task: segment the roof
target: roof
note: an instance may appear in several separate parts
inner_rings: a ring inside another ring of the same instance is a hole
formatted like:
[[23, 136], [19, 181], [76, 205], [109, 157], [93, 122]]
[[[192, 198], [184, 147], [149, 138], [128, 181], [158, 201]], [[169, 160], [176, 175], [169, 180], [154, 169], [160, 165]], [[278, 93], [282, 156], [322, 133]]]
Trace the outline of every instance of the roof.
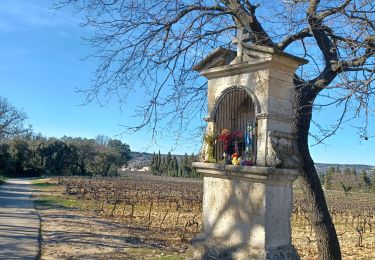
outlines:
[[[193, 67], [193, 70], [200, 72], [204, 70], [227, 65], [232, 63], [232, 61], [236, 58], [237, 54], [236, 51], [220, 47], [217, 48], [198, 63]], [[242, 43], [243, 48], [249, 52], [262, 53], [268, 56], [280, 56], [285, 58], [294, 63], [299, 65], [308, 63], [308, 60], [304, 59], [276, 49], [259, 45], [247, 43]]]
[[234, 60], [237, 54], [237, 52], [236, 51], [220, 47], [218, 48], [217, 48], [203, 59], [203, 60], [196, 64], [193, 68], [193, 70], [197, 71], [201, 71], [203, 70], [221, 66], [227, 65], [232, 61]]
[[273, 55], [277, 55], [289, 58], [290, 59], [292, 59], [301, 64], [305, 64], [308, 63], [308, 60], [304, 59], [294, 55], [278, 50], [270, 47], [262, 46], [250, 43], [242, 43], [243, 47], [246, 49], [255, 51], [260, 52], [267, 53]]

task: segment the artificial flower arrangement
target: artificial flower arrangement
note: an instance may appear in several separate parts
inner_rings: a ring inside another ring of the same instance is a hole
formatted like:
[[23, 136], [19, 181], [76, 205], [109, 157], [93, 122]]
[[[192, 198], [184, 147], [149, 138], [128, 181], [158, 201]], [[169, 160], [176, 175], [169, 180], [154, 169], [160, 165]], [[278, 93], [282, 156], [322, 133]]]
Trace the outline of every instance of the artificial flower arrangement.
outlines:
[[227, 129], [223, 129], [221, 134], [218, 136], [218, 140], [223, 142], [224, 153], [223, 154], [223, 159], [225, 163], [228, 163], [228, 159], [230, 163], [230, 154], [231, 136], [231, 132]]
[[216, 143], [216, 138], [223, 143], [223, 150], [224, 148], [223, 157], [223, 163], [227, 164], [251, 166], [253, 166], [252, 155], [252, 149], [251, 151], [252, 143], [252, 129], [250, 125], [245, 132], [240, 131], [236, 131], [232, 132], [228, 129], [223, 129], [221, 134], [217, 135], [213, 134], [205, 136], [205, 141], [208, 145], [207, 154], [208, 152], [208, 158], [207, 162], [216, 162], [213, 155], [213, 147]]

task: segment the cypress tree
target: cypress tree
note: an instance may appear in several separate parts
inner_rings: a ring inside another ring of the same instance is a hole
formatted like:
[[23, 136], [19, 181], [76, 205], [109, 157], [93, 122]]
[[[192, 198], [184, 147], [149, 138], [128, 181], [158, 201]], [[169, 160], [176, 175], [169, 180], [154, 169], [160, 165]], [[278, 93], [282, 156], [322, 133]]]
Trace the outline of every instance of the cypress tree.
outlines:
[[178, 160], [177, 160], [176, 156], [174, 156], [172, 161], [173, 163], [173, 176], [176, 176], [174, 177], [178, 176], [179, 168]]
[[167, 173], [167, 171], [168, 167], [167, 169], [166, 157], [163, 157], [161, 161], [160, 168], [160, 175], [166, 175]]
[[150, 165], [150, 169], [152, 173], [152, 174], [156, 174], [156, 155], [154, 151], [152, 158], [152, 160]]
[[160, 149], [157, 156], [157, 161], [156, 159], [157, 165], [157, 174], [160, 175], [161, 171], [161, 156]]

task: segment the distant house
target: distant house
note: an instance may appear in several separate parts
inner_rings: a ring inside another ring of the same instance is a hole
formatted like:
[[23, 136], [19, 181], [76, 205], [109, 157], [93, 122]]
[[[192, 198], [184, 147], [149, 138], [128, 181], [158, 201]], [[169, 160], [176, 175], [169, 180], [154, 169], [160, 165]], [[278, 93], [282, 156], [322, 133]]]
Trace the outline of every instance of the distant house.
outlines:
[[143, 167], [144, 168], [137, 170], [140, 171], [145, 172], [149, 172], [150, 171], [150, 167], [147, 166]]
[[122, 168], [121, 166], [121, 171], [137, 171], [137, 169], [132, 167], [127, 167], [123, 166]]

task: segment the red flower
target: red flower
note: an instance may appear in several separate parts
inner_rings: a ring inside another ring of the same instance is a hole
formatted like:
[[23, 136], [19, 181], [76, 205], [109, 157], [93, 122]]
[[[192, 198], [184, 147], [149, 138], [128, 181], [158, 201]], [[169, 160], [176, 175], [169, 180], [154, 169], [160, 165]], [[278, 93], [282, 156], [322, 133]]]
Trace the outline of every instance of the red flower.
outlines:
[[235, 138], [238, 140], [242, 140], [243, 138], [243, 132], [238, 130], [239, 131], [236, 131], [232, 133], [234, 139]]
[[231, 142], [231, 132], [227, 129], [223, 129], [221, 134], [218, 136], [218, 140], [222, 141], [224, 145], [224, 150], [225, 152], [229, 152], [228, 149]]

